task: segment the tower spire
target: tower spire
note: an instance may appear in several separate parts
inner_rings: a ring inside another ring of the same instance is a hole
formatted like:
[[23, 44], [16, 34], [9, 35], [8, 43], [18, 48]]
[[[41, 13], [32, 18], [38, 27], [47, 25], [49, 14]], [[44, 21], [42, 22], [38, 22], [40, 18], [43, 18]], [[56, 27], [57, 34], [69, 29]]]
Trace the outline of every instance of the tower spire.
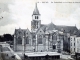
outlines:
[[36, 1], [34, 12], [33, 10], [33, 15], [40, 15], [39, 12], [37, 5], [37, 3]]

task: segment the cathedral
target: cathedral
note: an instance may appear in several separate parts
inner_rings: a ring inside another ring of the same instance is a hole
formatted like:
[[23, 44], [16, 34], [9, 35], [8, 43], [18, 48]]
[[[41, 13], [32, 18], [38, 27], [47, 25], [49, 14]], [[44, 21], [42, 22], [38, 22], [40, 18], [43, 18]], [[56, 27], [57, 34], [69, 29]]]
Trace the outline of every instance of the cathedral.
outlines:
[[28, 29], [24, 29], [18, 28], [20, 29], [15, 29], [14, 36], [14, 51], [18, 51], [33, 52], [43, 52], [47, 51], [54, 52], [62, 52], [64, 50], [69, 50], [70, 48], [69, 44], [70, 46], [70, 36], [75, 35], [78, 33], [78, 28], [77, 30], [76, 26], [60, 26], [56, 25], [51, 22], [50, 24], [46, 24], [45, 26], [45, 24], [41, 24], [41, 18], [40, 20], [41, 14], [39, 12], [37, 5], [36, 3], [36, 5], [32, 15], [31, 27], [31, 31]]

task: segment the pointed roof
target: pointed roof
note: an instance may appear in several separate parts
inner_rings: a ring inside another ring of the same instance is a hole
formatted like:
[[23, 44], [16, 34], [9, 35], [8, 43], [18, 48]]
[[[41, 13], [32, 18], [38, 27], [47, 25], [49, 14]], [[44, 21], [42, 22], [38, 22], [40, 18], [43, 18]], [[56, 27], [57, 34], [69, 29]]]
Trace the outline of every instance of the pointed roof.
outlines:
[[56, 28], [56, 27], [52, 22], [47, 26], [47, 30], [55, 30]]
[[40, 15], [37, 5], [37, 2], [34, 10], [33, 13], [33, 15]]
[[77, 34], [76, 35], [78, 34], [78, 30], [76, 26], [58, 26], [57, 24], [56, 29], [58, 29], [60, 32], [62, 29], [63, 32], [72, 34], [73, 35]]

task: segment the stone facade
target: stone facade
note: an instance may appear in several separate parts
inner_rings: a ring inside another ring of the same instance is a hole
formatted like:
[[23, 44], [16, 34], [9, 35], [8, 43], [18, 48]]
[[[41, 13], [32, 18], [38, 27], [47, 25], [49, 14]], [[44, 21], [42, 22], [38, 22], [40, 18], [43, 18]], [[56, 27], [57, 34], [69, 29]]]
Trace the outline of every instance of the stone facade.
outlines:
[[22, 29], [18, 28], [20, 29], [15, 29], [14, 36], [14, 51], [25, 51], [23, 50], [28, 51], [38, 51], [36, 52], [42, 51], [40, 52], [45, 51], [53, 51], [62, 52], [64, 50], [68, 49], [69, 51], [70, 47], [69, 45], [70, 43], [70, 39], [69, 39], [71, 34], [72, 35], [73, 35], [78, 32], [78, 28], [77, 30], [76, 26], [60, 26], [54, 25], [51, 21], [51, 23], [46, 25], [42, 24], [41, 23], [41, 19], [40, 21], [41, 14], [40, 14], [36, 3], [36, 6], [34, 10], [32, 16], [31, 27], [31, 31], [30, 33], [29, 29]]

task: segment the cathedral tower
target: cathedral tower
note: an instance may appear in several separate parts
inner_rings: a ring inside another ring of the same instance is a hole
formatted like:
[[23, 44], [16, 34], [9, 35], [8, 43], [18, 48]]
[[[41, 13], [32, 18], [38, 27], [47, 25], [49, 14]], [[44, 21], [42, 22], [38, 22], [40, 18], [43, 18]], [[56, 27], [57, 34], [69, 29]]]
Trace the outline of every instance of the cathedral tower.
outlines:
[[37, 2], [36, 5], [32, 15], [31, 27], [31, 31], [34, 32], [35, 32], [39, 29], [41, 24], [40, 15], [39, 11], [37, 7]]

